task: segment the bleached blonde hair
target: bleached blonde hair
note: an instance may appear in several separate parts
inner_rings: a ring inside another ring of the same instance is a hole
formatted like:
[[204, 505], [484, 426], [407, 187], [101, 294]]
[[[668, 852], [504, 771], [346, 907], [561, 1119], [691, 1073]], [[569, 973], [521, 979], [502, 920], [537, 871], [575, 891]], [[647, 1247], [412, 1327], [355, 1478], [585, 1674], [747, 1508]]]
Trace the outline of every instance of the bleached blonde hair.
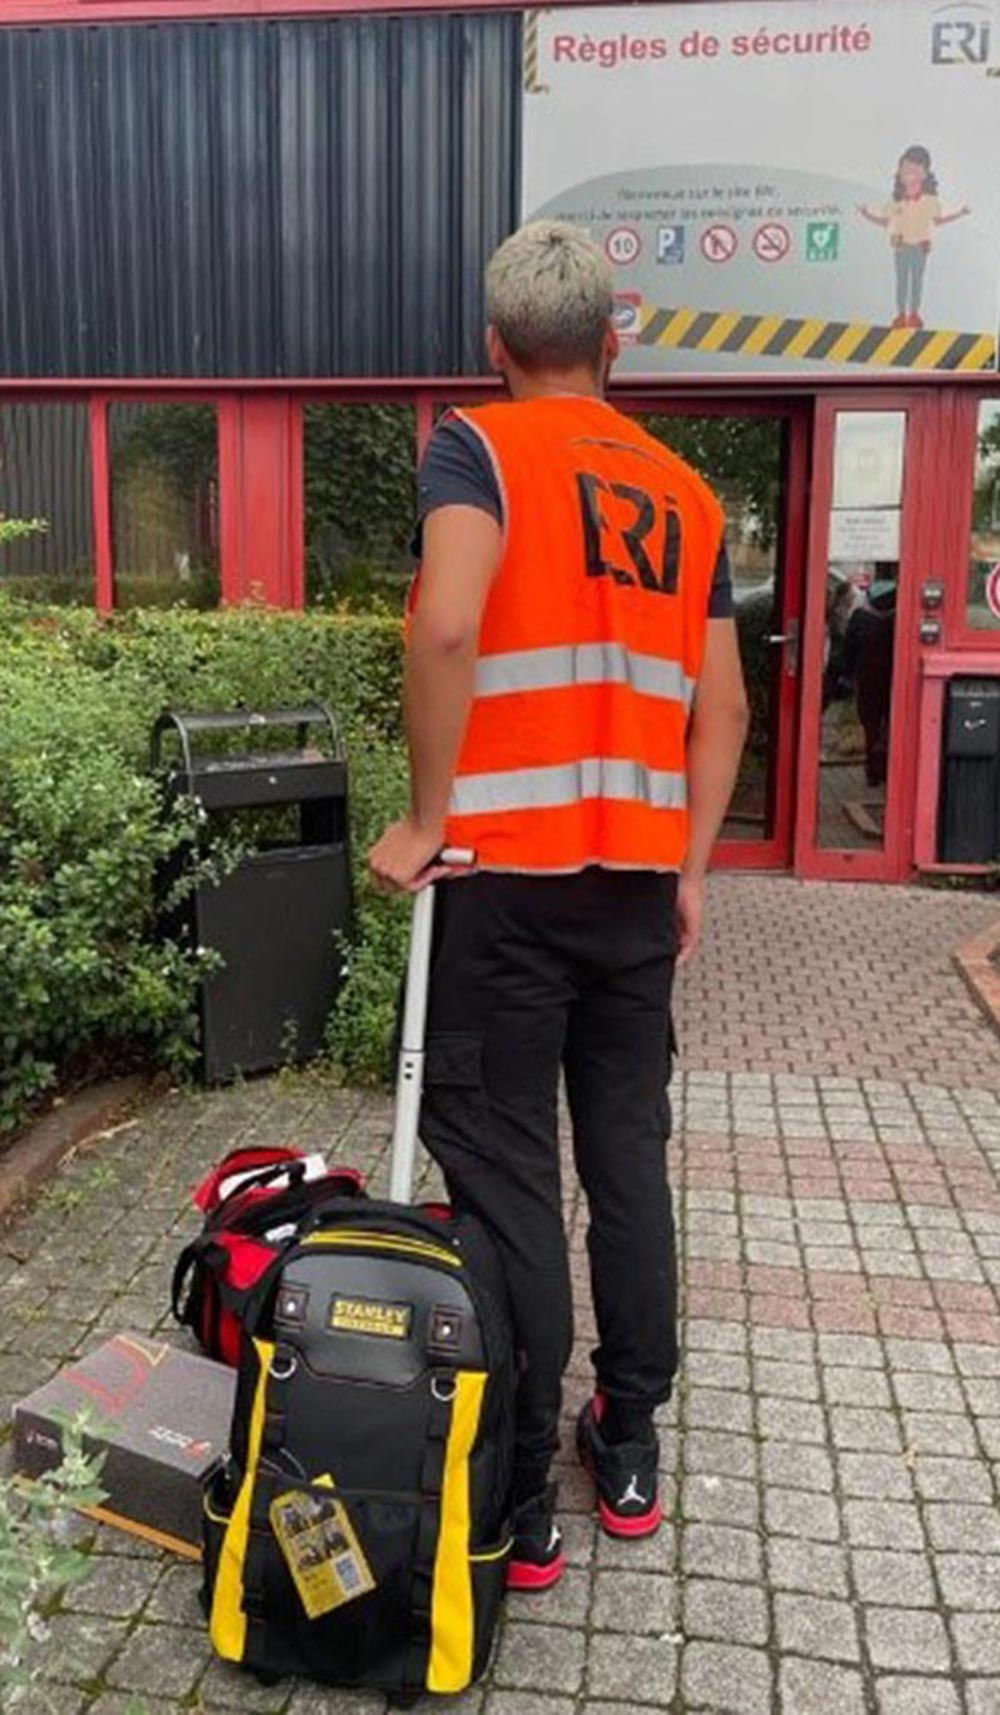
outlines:
[[542, 220], [526, 224], [499, 246], [486, 271], [487, 314], [514, 360], [525, 369], [570, 370], [583, 364], [599, 369], [614, 302], [613, 270], [605, 255], [584, 231], [568, 223]]

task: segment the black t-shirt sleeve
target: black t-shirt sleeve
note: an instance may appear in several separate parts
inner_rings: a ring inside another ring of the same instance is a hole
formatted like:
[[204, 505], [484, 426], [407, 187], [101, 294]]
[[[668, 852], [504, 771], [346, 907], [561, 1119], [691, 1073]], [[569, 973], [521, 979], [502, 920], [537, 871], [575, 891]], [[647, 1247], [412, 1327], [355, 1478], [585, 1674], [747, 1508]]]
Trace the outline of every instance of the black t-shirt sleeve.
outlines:
[[499, 523], [503, 524], [503, 506], [499, 487], [493, 465], [480, 437], [470, 425], [455, 417], [449, 417], [435, 428], [422, 459], [417, 479], [418, 499], [417, 525], [412, 545], [416, 557], [421, 554], [423, 522], [430, 513], [446, 505], [467, 505], [486, 511]]
[[721, 619], [733, 617], [734, 609], [731, 570], [724, 540], [718, 553], [710, 592], [708, 614], [709, 619]]

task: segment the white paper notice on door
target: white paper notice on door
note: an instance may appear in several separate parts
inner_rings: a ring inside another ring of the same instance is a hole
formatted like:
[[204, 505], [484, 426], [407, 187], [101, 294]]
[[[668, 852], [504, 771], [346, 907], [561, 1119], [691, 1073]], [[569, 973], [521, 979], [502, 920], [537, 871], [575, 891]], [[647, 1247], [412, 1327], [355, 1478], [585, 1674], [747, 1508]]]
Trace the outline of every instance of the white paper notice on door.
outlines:
[[870, 508], [864, 509], [842, 508], [832, 511], [831, 518], [829, 557], [831, 563], [880, 561], [898, 562], [900, 549], [900, 508]]

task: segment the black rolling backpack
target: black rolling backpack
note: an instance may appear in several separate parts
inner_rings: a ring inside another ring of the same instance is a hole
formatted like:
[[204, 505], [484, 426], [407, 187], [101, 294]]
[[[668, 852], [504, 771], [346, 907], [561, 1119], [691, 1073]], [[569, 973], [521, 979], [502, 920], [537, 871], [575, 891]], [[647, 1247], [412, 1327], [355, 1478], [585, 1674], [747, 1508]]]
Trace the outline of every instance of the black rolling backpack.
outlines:
[[216, 1652], [272, 1681], [289, 1673], [340, 1686], [379, 1688], [404, 1707], [426, 1692], [458, 1693], [483, 1673], [489, 1658], [509, 1561], [514, 1383], [512, 1342], [498, 1262], [485, 1231], [474, 1219], [441, 1206], [409, 1205], [422, 1073], [423, 1030], [433, 897], [430, 888], [419, 896], [414, 915], [393, 1148], [392, 1202], [338, 1196], [319, 1204], [259, 1280], [243, 1309], [240, 1359], [229, 1459], [213, 1476], [206, 1495], [204, 1595]]

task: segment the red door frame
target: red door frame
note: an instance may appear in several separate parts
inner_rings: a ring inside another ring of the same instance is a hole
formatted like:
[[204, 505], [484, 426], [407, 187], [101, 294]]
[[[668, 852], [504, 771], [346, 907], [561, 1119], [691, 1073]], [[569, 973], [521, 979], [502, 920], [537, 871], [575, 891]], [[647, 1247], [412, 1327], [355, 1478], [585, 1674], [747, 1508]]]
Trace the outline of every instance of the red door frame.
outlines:
[[809, 507], [809, 449], [813, 416], [806, 401], [788, 402], [780, 411], [788, 423], [788, 442], [783, 475], [784, 505], [778, 549], [782, 574], [779, 630], [789, 641], [774, 646], [781, 650], [777, 695], [772, 714], [773, 757], [770, 762], [774, 792], [774, 828], [770, 839], [762, 841], [719, 840], [715, 849], [714, 866], [730, 869], [786, 869], [791, 866], [797, 813], [796, 790], [796, 763], [800, 739], [801, 699], [800, 692]]
[[[941, 414], [934, 390], [872, 388], [819, 395], [816, 406], [803, 663], [798, 781], [798, 811], [794, 858], [795, 874], [811, 879], [904, 880], [911, 874], [917, 785], [921, 584], [932, 575], [941, 520], [933, 499], [934, 454]], [[836, 418], [839, 411], [902, 412], [906, 414], [899, 587], [890, 725], [890, 772], [883, 847], [880, 851], [824, 849], [817, 843], [826, 580], [833, 490], [833, 459]]]

